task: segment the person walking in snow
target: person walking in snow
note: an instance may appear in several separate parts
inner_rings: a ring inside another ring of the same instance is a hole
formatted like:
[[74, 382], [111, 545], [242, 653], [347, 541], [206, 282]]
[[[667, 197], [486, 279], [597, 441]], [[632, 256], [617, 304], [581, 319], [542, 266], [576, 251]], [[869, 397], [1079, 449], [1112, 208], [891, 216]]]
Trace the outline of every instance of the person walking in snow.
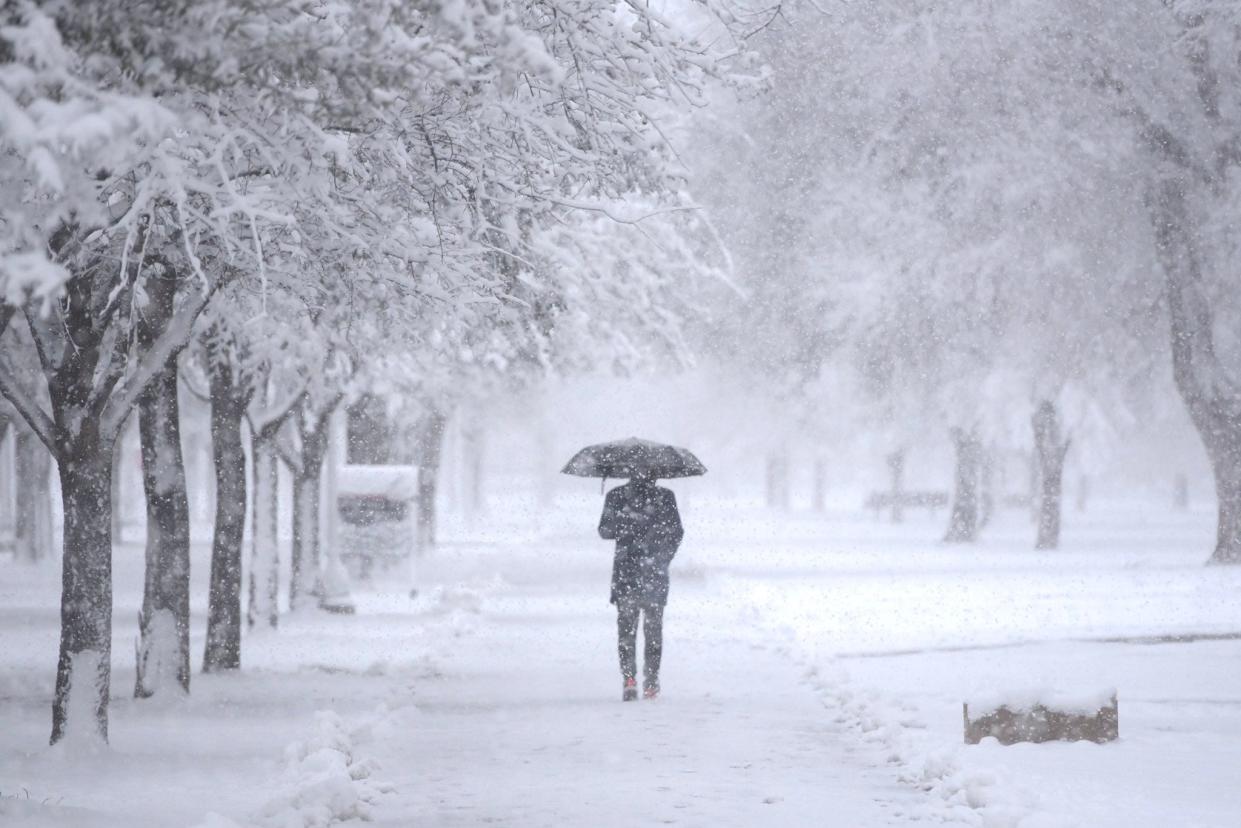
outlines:
[[599, 526], [599, 534], [603, 539], [616, 541], [611, 588], [611, 603], [616, 604], [618, 615], [618, 651], [623, 681], [623, 701], [631, 701], [637, 698], [636, 644], [638, 623], [642, 621], [644, 643], [643, 686], [645, 699], [657, 698], [659, 691], [659, 674], [662, 652], [662, 621], [669, 590], [669, 568], [683, 537], [683, 529], [674, 493], [657, 485], [654, 476], [638, 473], [629, 482], [608, 491]]

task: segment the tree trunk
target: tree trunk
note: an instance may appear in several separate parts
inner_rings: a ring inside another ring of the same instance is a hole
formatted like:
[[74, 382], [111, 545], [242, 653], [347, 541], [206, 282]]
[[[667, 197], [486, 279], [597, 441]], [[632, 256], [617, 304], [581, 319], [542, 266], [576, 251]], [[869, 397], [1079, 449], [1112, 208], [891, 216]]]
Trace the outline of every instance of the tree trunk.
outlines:
[[296, 609], [301, 605], [303, 596], [313, 596], [317, 590], [316, 586], [320, 563], [320, 514], [322, 490], [321, 482], [322, 460], [314, 470], [306, 470], [295, 475], [293, 482], [293, 509], [294, 515], [290, 591], [290, 609]]
[[486, 508], [484, 478], [485, 436], [479, 424], [472, 422], [462, 430], [464, 461], [464, 488], [463, 497], [465, 508], [465, 513], [471, 517], [475, 517], [485, 512]]
[[416, 497], [416, 516], [415, 549], [418, 554], [424, 554], [434, 548], [436, 539], [438, 480], [441, 463], [442, 447], [447, 417], [438, 408], [424, 416], [418, 427], [418, 479]]
[[302, 432], [301, 468], [295, 472], [293, 484], [293, 504], [294, 518], [291, 579], [290, 588], [290, 609], [299, 607], [303, 597], [320, 593], [321, 547], [322, 472], [328, 446], [330, 410], [318, 418], [316, 427]]
[[954, 495], [949, 527], [944, 538], [946, 542], [974, 542], [977, 538], [979, 523], [979, 485], [981, 450], [981, 442], [973, 430], [967, 431], [960, 428], [953, 428], [952, 433], [956, 456], [956, 469]]
[[123, 492], [123, 474], [122, 469], [125, 453], [125, 441], [124, 437], [125, 429], [123, 428], [114, 448], [113, 455], [112, 480], [112, 542], [114, 547], [122, 545], [124, 541], [123, 532], [124, 519]]
[[[139, 434], [146, 510], [146, 550], [144, 592], [140, 621], [140, 639], [137, 649], [135, 698], [151, 697], [173, 680], [188, 694], [190, 685], [189, 631], [190, 523], [188, 495], [180, 429], [178, 390], [178, 350], [169, 355], [138, 399]], [[166, 329], [173, 314], [178, 281], [163, 273], [145, 277], [146, 302], [142, 305], [136, 327], [136, 342], [143, 352], [150, 351]]]
[[1031, 522], [1037, 524], [1039, 516], [1040, 488], [1040, 470], [1037, 451], [1032, 450], [1026, 458], [1028, 463], [1026, 508]]
[[1241, 564], [1241, 458], [1241, 435], [1236, 435], [1231, 439], [1216, 438], [1218, 443], [1214, 452], [1209, 452], [1212, 460], [1218, 503], [1217, 543], [1210, 562], [1216, 564]]
[[1165, 179], [1151, 190], [1147, 199], [1156, 241], [1156, 250], [1166, 276], [1174, 380], [1205, 447], [1215, 481], [1218, 506], [1217, 539], [1210, 563], [1241, 564], [1241, 386], [1225, 369], [1214, 351], [1213, 316], [1202, 276], [1197, 238], [1185, 198], [1186, 179], [1173, 176]]
[[766, 472], [766, 499], [768, 508], [784, 511], [789, 510], [789, 466], [788, 455], [782, 450], [770, 452], [767, 457]]
[[12, 543], [15, 533], [15, 525], [13, 521], [15, 509], [15, 502], [13, 494], [13, 465], [9, 460], [6, 444], [7, 437], [10, 429], [10, 419], [0, 407], [0, 552], [12, 550]]
[[1175, 475], [1173, 483], [1173, 508], [1177, 511], [1188, 511], [1189, 507], [1189, 489], [1188, 478], [1186, 474], [1182, 472]]
[[17, 559], [34, 563], [51, 554], [54, 544], [51, 507], [50, 474], [52, 458], [33, 432], [20, 428], [15, 430], [15, 494], [14, 551]]
[[64, 444], [60, 472], [64, 522], [60, 645], [53, 708], [52, 745], [66, 738], [107, 741], [107, 712], [110, 688], [112, 610], [111, 501], [112, 446], [94, 433], [94, 423], [82, 418], [83, 427], [74, 441]]
[[203, 666], [204, 673], [240, 669], [241, 647], [242, 552], [247, 496], [246, 466], [241, 425], [249, 401], [246, 391], [235, 382], [235, 376], [229, 364], [212, 362], [210, 370], [212, 452], [215, 475], [215, 517], [210, 576], [208, 620]]
[[278, 519], [277, 456], [269, 440], [252, 439], [252, 457], [254, 475], [252, 548], [250, 574], [250, 596], [248, 623], [251, 629], [263, 621], [273, 628], [278, 627], [278, 570], [279, 566], [278, 545]]
[[887, 463], [890, 473], [891, 517], [891, 523], [900, 523], [903, 519], [903, 500], [904, 496], [903, 477], [906, 455], [904, 449], [898, 449], [887, 456]]
[[820, 513], [826, 511], [827, 489], [827, 478], [826, 461], [821, 457], [816, 457], [813, 466], [812, 497], [812, 507], [815, 512]]
[[320, 607], [330, 612], [346, 614], [352, 614], [356, 609], [350, 592], [348, 575], [339, 557], [339, 510], [338, 473], [340, 465], [346, 458], [346, 447], [336, 443], [335, 430], [331, 427], [334, 416], [327, 418], [327, 426], [329, 458], [326, 462], [323, 478], [324, 495], [328, 505], [322, 527], [323, 546], [322, 551], [323, 563], [321, 572]]
[[1056, 408], [1052, 402], [1045, 400], [1038, 405], [1032, 419], [1034, 441], [1041, 483], [1038, 514], [1038, 529], [1036, 549], [1045, 550], [1058, 548], [1061, 523], [1063, 470], [1065, 458], [1071, 441], [1066, 437], [1062, 438]]
[[140, 642], [138, 646], [135, 694], [138, 699], [152, 696], [174, 680], [187, 693], [190, 686], [189, 625], [190, 560], [189, 507], [180, 431], [177, 366], [175, 355], [141, 396], [138, 407], [144, 492], [146, 499], [146, 563], [143, 604], [140, 619]]
[[981, 450], [979, 478], [979, 530], [984, 529], [990, 524], [995, 512], [995, 453], [993, 445]]

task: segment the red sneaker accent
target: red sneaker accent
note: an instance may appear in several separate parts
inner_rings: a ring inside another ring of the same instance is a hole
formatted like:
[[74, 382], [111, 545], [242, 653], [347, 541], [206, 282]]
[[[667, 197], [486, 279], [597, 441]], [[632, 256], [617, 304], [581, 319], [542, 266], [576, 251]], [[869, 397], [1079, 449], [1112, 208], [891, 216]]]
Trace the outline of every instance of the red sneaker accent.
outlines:
[[659, 692], [658, 688], [645, 688], [643, 694], [643, 698], [649, 700], [658, 698]]
[[637, 700], [637, 687], [636, 680], [632, 678], [629, 678], [624, 681], [622, 700], [627, 702]]

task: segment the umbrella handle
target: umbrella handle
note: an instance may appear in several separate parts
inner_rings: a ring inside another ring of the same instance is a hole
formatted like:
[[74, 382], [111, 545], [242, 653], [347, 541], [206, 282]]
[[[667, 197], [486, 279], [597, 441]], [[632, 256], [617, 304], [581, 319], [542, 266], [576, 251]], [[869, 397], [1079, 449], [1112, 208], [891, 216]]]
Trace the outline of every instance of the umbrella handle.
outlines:
[[606, 483], [607, 477], [606, 475], [601, 478], [601, 495], [604, 494], [604, 490]]

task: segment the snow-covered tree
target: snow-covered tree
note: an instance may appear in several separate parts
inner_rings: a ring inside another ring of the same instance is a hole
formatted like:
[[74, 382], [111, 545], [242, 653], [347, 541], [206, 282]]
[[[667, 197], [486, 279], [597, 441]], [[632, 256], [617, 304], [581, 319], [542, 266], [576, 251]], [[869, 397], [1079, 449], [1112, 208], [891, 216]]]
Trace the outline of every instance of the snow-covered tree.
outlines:
[[1218, 504], [1217, 542], [1211, 560], [1217, 563], [1241, 563], [1241, 378], [1237, 373], [1238, 339], [1234, 333], [1241, 309], [1236, 288], [1236, 226], [1230, 219], [1241, 195], [1237, 177], [1241, 174], [1241, 65], [1241, 11], [1230, 3], [1177, 1], [1112, 16], [1109, 10], [1092, 4], [1083, 14], [1082, 26], [1093, 49], [1074, 55], [1083, 67], [1083, 82], [1100, 91], [1118, 119], [1131, 129], [1135, 151], [1125, 158], [1144, 185], [1143, 198], [1165, 280], [1174, 379], [1213, 466]]
[[[20, 313], [32, 334], [49, 392], [50, 414], [5, 370], [0, 386], [60, 464], [66, 518], [64, 618], [52, 741], [79, 727], [106, 736], [111, 616], [109, 503], [112, 447], [131, 409], [145, 400], [144, 448], [152, 524], [141, 656], [144, 676], [173, 672], [186, 685], [186, 572], [183, 533], [174, 530], [184, 490], [175, 441], [176, 358], [213, 295], [234, 284], [258, 298], [356, 279], [389, 286], [401, 311], [418, 320], [431, 299], [459, 310], [474, 301], [508, 301], [503, 282], [539, 270], [511, 267], [498, 279], [494, 256], [537, 259], [545, 238], [582, 255], [569, 268], [608, 248], [621, 261], [620, 241], [600, 248], [598, 229], [581, 216], [604, 216], [635, 224], [628, 203], [654, 213], [684, 207], [674, 158], [660, 132], [665, 113], [698, 100], [704, 83], [729, 55], [701, 37], [724, 43], [735, 12], [704, 3], [681, 23], [644, 4], [596, 0], [466, 5], [370, 0], [347, 5], [296, 0], [106, 1], [87, 6], [29, 3], [6, 6], [0, 30], [0, 166], [11, 185], [0, 196], [0, 332]], [[282, 397], [269, 383], [259, 404], [274, 418], [255, 424], [255, 434], [274, 430]], [[605, 275], [627, 285], [631, 274], [613, 266]], [[95, 724], [68, 719], [89, 708]]]
[[[1142, 383], [1155, 389], [1150, 367], [1166, 346], [1152, 336], [1161, 297], [1151, 278], [1150, 231], [1134, 220], [1135, 179], [1118, 163], [1133, 141], [1096, 93], [1061, 76], [1080, 77], [1081, 59], [1066, 60], [1062, 47], [1090, 14], [1026, 13], [1004, 5], [873, 2], [833, 8], [789, 7], [752, 41], [773, 66], [769, 91], [740, 102], [736, 127], [713, 128], [708, 197], [730, 242], [747, 300], [736, 315], [757, 336], [732, 338], [757, 361], [756, 382], [771, 382], [771, 365], [798, 366], [797, 348], [827, 342], [830, 361], [852, 367], [869, 399], [862, 405], [888, 424], [896, 447], [925, 443], [929, 425], [952, 431], [957, 453], [957, 493], [949, 536], [969, 539], [977, 532], [987, 442], [1031, 443], [1030, 416], [1066, 391], [1105, 410]], [[841, 408], [841, 400], [814, 399], [815, 382], [804, 382], [791, 405]]]

